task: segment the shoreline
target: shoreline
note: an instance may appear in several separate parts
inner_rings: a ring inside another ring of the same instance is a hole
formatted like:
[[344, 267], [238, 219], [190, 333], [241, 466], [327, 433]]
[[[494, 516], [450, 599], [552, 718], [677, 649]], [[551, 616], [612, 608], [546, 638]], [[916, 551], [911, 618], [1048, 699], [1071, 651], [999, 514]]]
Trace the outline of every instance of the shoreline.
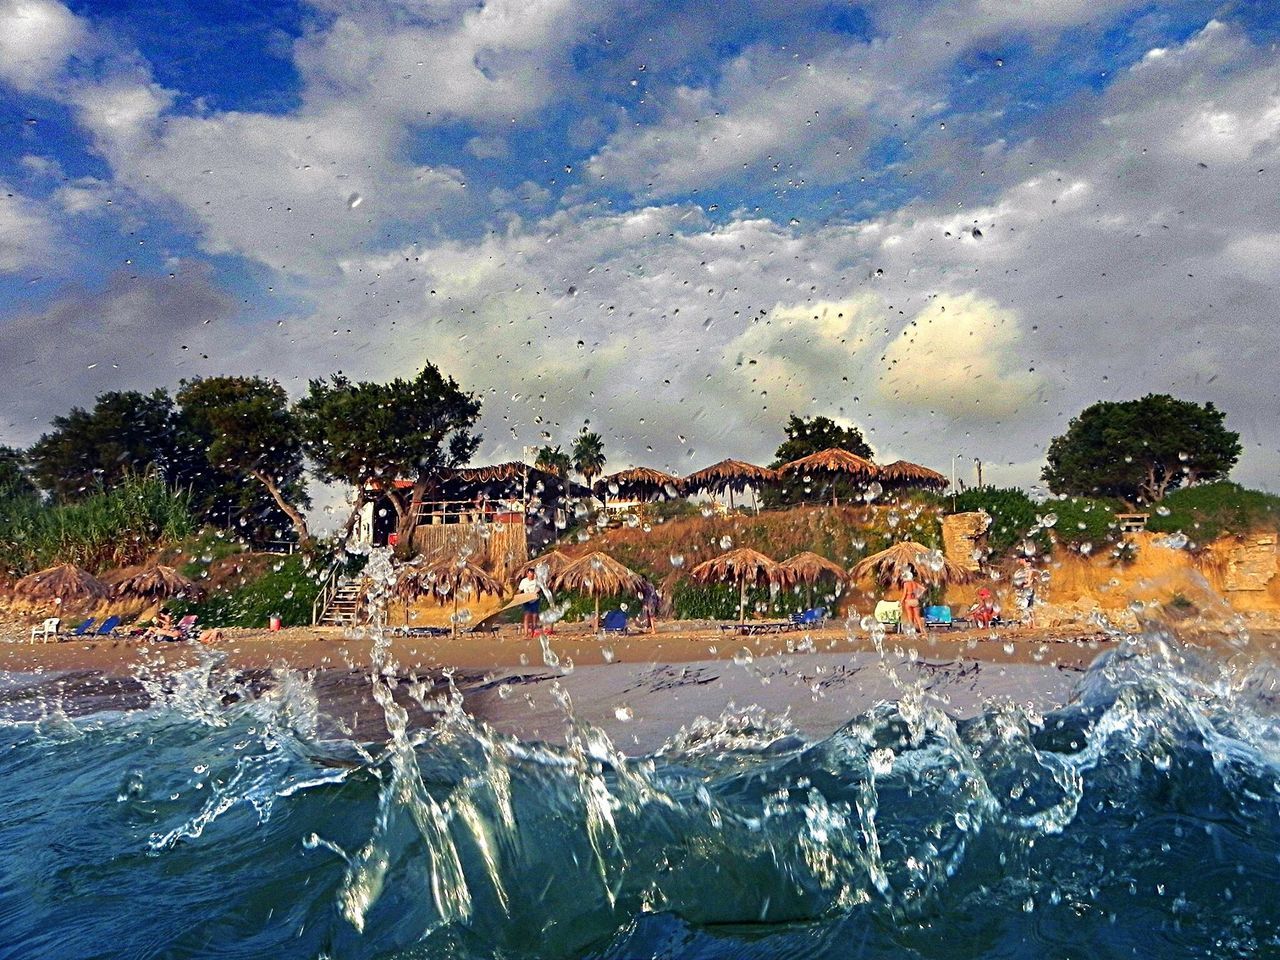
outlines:
[[[564, 626], [543, 645], [512, 630], [494, 636], [396, 637], [391, 640], [384, 675], [413, 727], [432, 727], [443, 713], [452, 686], [462, 695], [464, 712], [495, 730], [525, 740], [564, 743], [582, 722], [602, 730], [623, 750], [649, 752], [670, 741], [719, 727], [731, 738], [734, 724], [782, 724], [808, 737], [824, 737], [880, 703], [898, 701], [908, 689], [921, 693], [957, 720], [1005, 702], [1042, 713], [1066, 706], [1090, 664], [1124, 638], [1099, 631], [1011, 628], [995, 632], [934, 633], [923, 637], [889, 634], [879, 652], [871, 638], [839, 623], [801, 633], [746, 637], [668, 624], [660, 633], [599, 638], [583, 625]], [[352, 738], [372, 742], [387, 738], [385, 719], [371, 692], [373, 638], [337, 628], [291, 628], [281, 631], [231, 630], [215, 645], [96, 640], [42, 644], [0, 643], [0, 718], [31, 722], [57, 714], [72, 719], [105, 711], [134, 711], [164, 700], [183, 714], [199, 715], [241, 702], [287, 698], [292, 685], [278, 670], [300, 672], [316, 706], [316, 741]], [[1231, 658], [1274, 659], [1280, 633], [1255, 634], [1248, 650], [1230, 646], [1224, 633], [1196, 638]]]
[[[511, 627], [492, 635], [463, 634], [457, 637], [392, 636], [388, 656], [403, 671], [478, 670], [698, 662], [733, 659], [747, 652], [753, 658], [792, 655], [874, 652], [874, 643], [864, 632], [853, 634], [839, 621], [817, 629], [780, 634], [746, 636], [677, 624], [666, 624], [655, 634], [597, 635], [581, 624], [562, 625], [544, 640], [522, 637]], [[212, 645], [101, 638], [72, 638], [33, 644], [10, 632], [0, 632], [0, 673], [96, 672], [108, 676], [132, 676], [139, 667], [154, 667], [157, 658], [177, 671], [198, 663], [204, 650], [224, 653], [226, 669], [261, 670], [282, 667], [304, 670], [367, 669], [371, 663], [373, 640], [363, 628], [295, 627], [273, 632], [263, 629], [224, 629], [222, 641]], [[992, 631], [931, 632], [921, 637], [887, 633], [884, 649], [914, 649], [925, 658], [966, 658], [992, 662], [1031, 663], [1057, 662], [1079, 665], [1117, 641], [1096, 628], [1009, 628]]]

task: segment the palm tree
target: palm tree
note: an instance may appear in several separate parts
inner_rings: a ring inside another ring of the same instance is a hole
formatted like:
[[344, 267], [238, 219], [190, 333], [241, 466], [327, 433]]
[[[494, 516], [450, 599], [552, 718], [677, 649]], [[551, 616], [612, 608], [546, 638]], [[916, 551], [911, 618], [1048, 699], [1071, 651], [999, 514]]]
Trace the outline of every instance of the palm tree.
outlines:
[[554, 448], [548, 445], [538, 449], [534, 466], [539, 469], [566, 479], [572, 467], [572, 457], [557, 445]]
[[594, 479], [602, 473], [606, 460], [603, 450], [603, 441], [599, 434], [584, 430], [574, 441], [571, 455], [574, 469], [584, 478], [586, 485], [590, 487]]

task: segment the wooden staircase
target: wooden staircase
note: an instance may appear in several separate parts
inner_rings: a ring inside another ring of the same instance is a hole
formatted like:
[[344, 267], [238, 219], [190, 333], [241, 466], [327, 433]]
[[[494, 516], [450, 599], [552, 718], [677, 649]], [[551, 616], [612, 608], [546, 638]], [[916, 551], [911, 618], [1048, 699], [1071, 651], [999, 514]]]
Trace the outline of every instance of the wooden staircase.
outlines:
[[364, 617], [363, 605], [364, 597], [364, 589], [361, 580], [343, 578], [335, 583], [315, 617], [315, 625], [328, 626], [352, 626], [362, 621]]

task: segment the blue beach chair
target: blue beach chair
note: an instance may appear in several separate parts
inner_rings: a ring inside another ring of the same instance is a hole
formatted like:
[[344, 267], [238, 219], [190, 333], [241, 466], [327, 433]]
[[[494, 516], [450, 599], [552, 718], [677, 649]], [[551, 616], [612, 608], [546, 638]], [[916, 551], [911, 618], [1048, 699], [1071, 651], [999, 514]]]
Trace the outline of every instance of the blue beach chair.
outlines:
[[122, 618], [119, 616], [109, 616], [92, 634], [96, 636], [110, 636], [120, 624]]
[[93, 626], [97, 622], [95, 617], [90, 617], [78, 625], [71, 631], [70, 636], [83, 636], [87, 633], [92, 633]]
[[934, 605], [926, 608], [924, 612], [924, 620], [926, 627], [938, 627], [950, 629], [953, 623], [952, 611], [949, 606], [941, 605]]
[[620, 610], [610, 610], [604, 616], [601, 623], [601, 629], [607, 633], [626, 633], [628, 628], [628, 619], [626, 614]]

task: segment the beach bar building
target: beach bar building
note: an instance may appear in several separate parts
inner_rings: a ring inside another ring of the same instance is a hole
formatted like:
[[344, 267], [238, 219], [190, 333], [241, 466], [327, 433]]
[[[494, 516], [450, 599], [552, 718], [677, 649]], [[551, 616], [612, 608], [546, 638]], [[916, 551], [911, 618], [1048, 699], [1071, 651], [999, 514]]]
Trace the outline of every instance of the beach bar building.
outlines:
[[[509, 572], [556, 541], [557, 532], [564, 527], [574, 500], [591, 495], [588, 489], [555, 474], [518, 461], [451, 470], [438, 476], [431, 498], [420, 503], [418, 525], [414, 534], [413, 553], [427, 556], [468, 554], [478, 564], [496, 572]], [[388, 497], [372, 495], [356, 525], [356, 541], [373, 546], [393, 545], [398, 517]], [[412, 481], [395, 481], [398, 488], [412, 487]]]

